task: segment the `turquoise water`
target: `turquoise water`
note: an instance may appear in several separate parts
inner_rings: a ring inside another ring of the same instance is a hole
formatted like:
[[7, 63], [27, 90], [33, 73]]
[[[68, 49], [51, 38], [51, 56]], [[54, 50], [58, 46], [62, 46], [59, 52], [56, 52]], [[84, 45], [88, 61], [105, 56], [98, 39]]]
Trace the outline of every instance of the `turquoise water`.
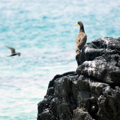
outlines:
[[[115, 0], [104, 1], [106, 0], [83, 0], [72, 0], [74, 1], [66, 0], [43, 0], [45, 1], [39, 0], [0, 0], [0, 120], [36, 120], [37, 114], [37, 103], [42, 100], [46, 92], [49, 81], [57, 74], [61, 74], [68, 71], [72, 71], [76, 70], [77, 65], [75, 59], [75, 48], [76, 50], [75, 41], [76, 37], [79, 31], [79, 27], [73, 25], [77, 22], [81, 20], [84, 24], [86, 34], [87, 34], [88, 39], [87, 43], [97, 38], [106, 37], [104, 36], [117, 38], [120, 37], [120, 0], [113, 1]], [[12, 52], [4, 46], [10, 46], [15, 48], [17, 52], [21, 52], [21, 56], [8, 57]]]

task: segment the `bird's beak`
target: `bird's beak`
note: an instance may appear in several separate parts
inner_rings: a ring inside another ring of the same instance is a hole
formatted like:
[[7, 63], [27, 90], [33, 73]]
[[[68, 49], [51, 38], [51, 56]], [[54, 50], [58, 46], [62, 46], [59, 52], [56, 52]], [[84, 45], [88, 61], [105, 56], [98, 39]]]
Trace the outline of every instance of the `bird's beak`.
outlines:
[[73, 25], [80, 25], [77, 23], [75, 24]]

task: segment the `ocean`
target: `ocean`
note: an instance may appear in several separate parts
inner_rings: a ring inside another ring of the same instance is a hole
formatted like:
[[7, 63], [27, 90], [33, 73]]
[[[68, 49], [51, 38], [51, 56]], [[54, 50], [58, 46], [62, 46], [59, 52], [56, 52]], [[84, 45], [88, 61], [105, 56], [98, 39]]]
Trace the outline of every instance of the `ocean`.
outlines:
[[[107, 37], [112, 37], [116, 38], [120, 37], [120, 0], [108, 0], [110, 1], [102, 0], [59, 0], [61, 1], [55, 0], [0, 0], [0, 120], [36, 120], [37, 116], [37, 105], [44, 97], [46, 93], [49, 81], [57, 74], [62, 74], [69, 71], [76, 71], [77, 65], [75, 58], [75, 53], [76, 47], [75, 43], [76, 37], [79, 31], [79, 26], [73, 25], [79, 21], [82, 21], [84, 25], [85, 31], [87, 35], [87, 43], [98, 38]], [[20, 52], [21, 56], [8, 57], [12, 52], [5, 46], [9, 46], [15, 48], [16, 52]]]

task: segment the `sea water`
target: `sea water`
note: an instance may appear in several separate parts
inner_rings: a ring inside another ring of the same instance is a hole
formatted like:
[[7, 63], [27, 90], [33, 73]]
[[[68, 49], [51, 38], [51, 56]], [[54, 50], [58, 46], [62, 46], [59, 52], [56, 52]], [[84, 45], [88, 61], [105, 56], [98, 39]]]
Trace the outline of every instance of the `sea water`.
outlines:
[[[79, 26], [73, 25], [79, 21], [83, 22], [87, 36], [87, 42], [90, 42], [95, 39], [105, 37], [112, 37], [116, 38], [120, 37], [120, 1], [118, 0], [114, 1], [114, 0], [105, 1], [107, 0], [0, 0], [0, 120], [36, 120], [37, 116], [37, 105], [39, 101], [41, 101], [46, 93], [49, 81], [57, 74], [61, 74], [70, 71], [75, 71], [77, 67], [77, 64], [75, 60], [75, 52], [76, 48], [75, 41], [77, 35], [79, 31]], [[16, 52], [20, 52], [21, 56], [8, 57], [12, 52], [5, 46], [9, 46], [15, 48]]]

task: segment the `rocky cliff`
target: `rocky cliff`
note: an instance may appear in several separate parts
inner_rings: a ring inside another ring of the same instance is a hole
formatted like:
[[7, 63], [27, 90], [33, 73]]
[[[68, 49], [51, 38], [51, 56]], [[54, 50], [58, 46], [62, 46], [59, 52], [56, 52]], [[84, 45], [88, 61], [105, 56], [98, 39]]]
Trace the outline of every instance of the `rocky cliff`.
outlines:
[[39, 102], [38, 105], [38, 113], [37, 120], [120, 120], [120, 38], [116, 39], [115, 38], [105, 37], [107, 38], [103, 38], [97, 39], [95, 40], [90, 43], [87, 43], [82, 52], [78, 57], [77, 55], [77, 61], [79, 64], [78, 68], [76, 68], [76, 71], [65, 73], [61, 75], [56, 75], [49, 83], [47, 92], [43, 100], [44, 101]]

